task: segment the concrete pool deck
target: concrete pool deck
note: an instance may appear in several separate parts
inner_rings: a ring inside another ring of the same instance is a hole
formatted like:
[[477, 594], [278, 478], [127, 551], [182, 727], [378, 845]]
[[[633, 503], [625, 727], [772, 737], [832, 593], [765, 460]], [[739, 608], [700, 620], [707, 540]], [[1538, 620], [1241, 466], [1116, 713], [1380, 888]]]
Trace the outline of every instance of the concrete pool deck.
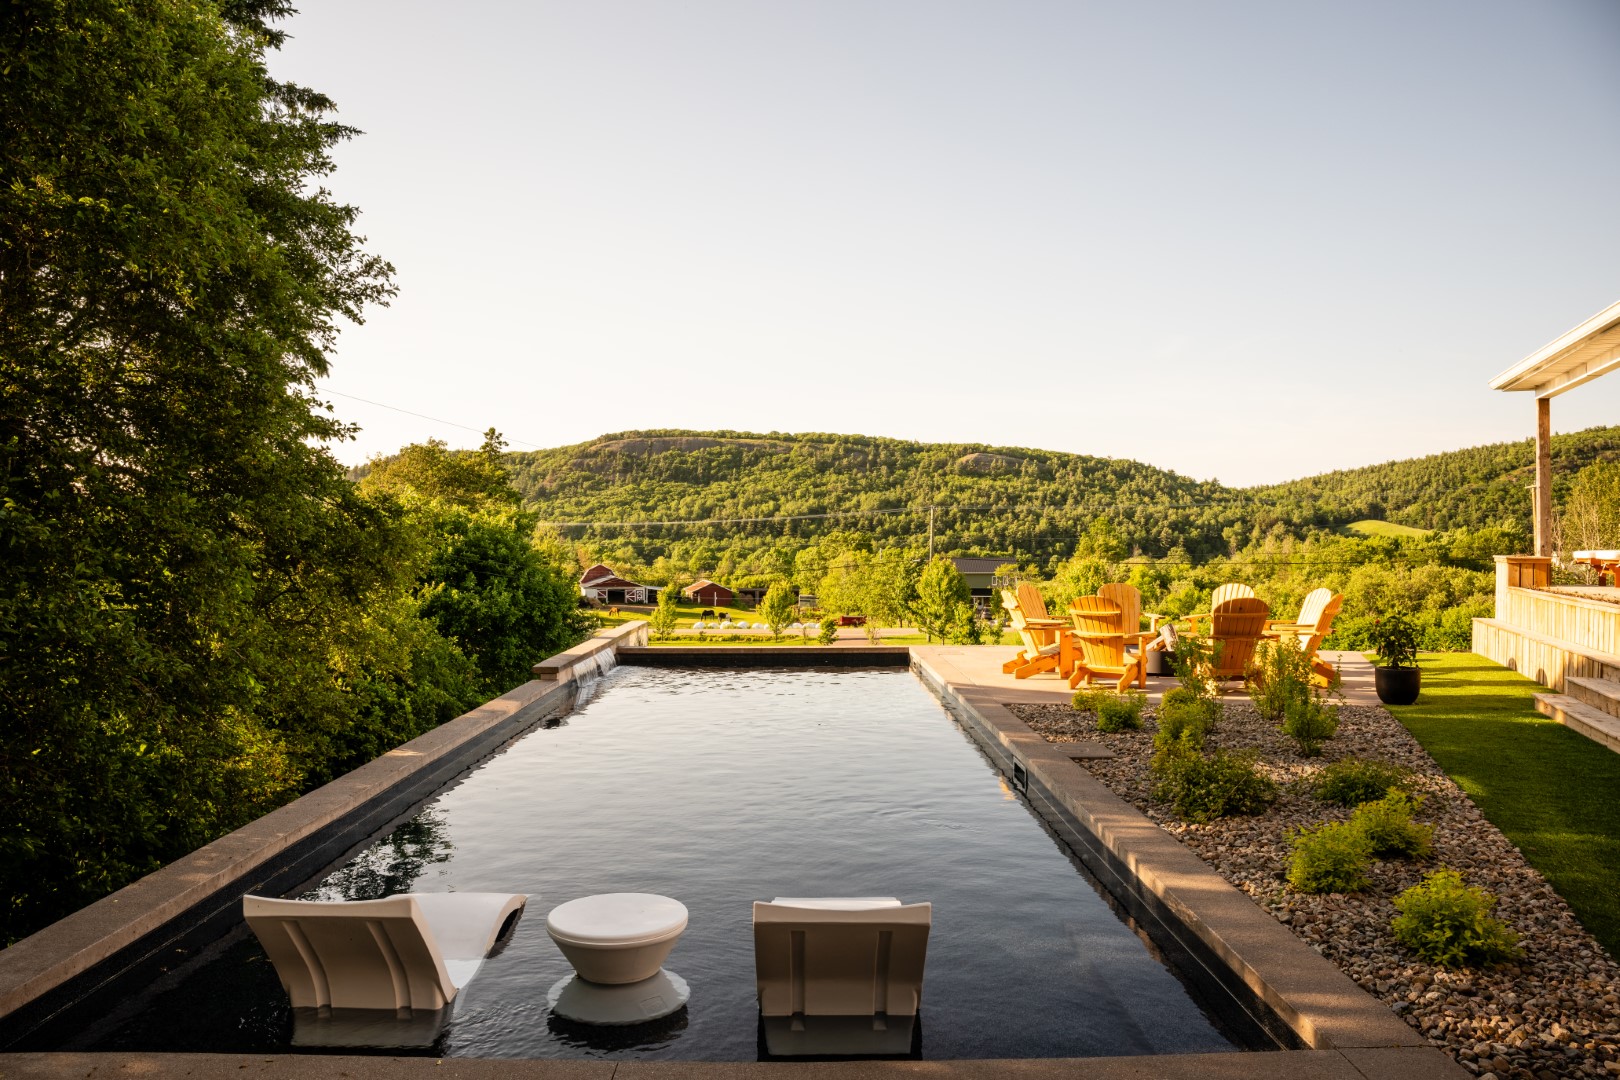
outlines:
[[[1005, 647], [912, 646], [907, 656], [884, 657], [884, 666], [912, 666], [983, 743], [998, 744], [1047, 804], [1044, 810], [1075, 822], [1101, 857], [1124, 870], [1127, 885], [1172, 913], [1222, 965], [1282, 1020], [1308, 1049], [1120, 1058], [736, 1063], [396, 1058], [375, 1056], [106, 1053], [0, 1053], [0, 1078], [260, 1076], [301, 1080], [306, 1077], [532, 1077], [536, 1080], [665, 1078], [912, 1077], [975, 1080], [980, 1077], [1223, 1077], [1451, 1080], [1469, 1075], [1185, 848], [1101, 785], [1071, 759], [1073, 749], [1049, 743], [1013, 717], [1006, 704], [1068, 702], [1068, 685], [1048, 675], [1020, 682], [1000, 673], [1000, 663], [1016, 650]], [[475, 742], [483, 754], [489, 738], [513, 734], [558, 685], [537, 680], [365, 768], [390, 774], [339, 781], [274, 813], [309, 827], [359, 811], [386, 789], [399, 790], [414, 764], [426, 769], [437, 750], [448, 767], [452, 746]], [[0, 954], [0, 985], [13, 1009], [38, 993], [47, 971], [59, 980], [86, 967], [84, 934], [63, 934], [78, 923], [103, 950], [138, 922], [162, 914], [110, 907], [143, 895], [140, 883]], [[1356, 654], [1345, 654], [1346, 698], [1360, 705], [1371, 699], [1371, 668]], [[791, 649], [739, 647], [736, 666], [795, 665]], [[258, 852], [229, 851], [227, 878], [250, 880]], [[165, 871], [177, 894], [200, 884], [183, 860]], [[299, 831], [279, 823], [263, 837], [271, 848], [283, 848]], [[695, 661], [711, 663], [724, 646], [689, 649]], [[621, 647], [622, 662], [640, 663], [641, 648]], [[633, 632], [615, 630], [615, 646], [634, 639]], [[665, 663], [680, 649], [658, 648]], [[166, 895], [170, 911], [182, 897]], [[266, 831], [257, 822], [243, 833]]]

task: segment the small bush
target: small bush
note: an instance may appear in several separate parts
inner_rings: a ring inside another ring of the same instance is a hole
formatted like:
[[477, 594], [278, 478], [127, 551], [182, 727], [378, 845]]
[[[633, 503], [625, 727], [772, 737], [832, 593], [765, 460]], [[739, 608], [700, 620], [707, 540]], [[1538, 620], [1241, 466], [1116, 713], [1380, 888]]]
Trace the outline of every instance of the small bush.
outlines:
[[1408, 614], [1400, 610], [1376, 620], [1366, 631], [1366, 637], [1384, 665], [1391, 667], [1415, 667], [1421, 632], [1418, 626]]
[[1139, 693], [1117, 694], [1104, 690], [1079, 691], [1073, 697], [1073, 707], [1078, 710], [1092, 712], [1096, 718], [1098, 730], [1107, 733], [1116, 733], [1126, 730], [1136, 730], [1142, 728], [1142, 714], [1145, 703], [1145, 695]]
[[1170, 655], [1170, 663], [1182, 690], [1195, 697], [1202, 699], [1213, 697], [1216, 688], [1210, 676], [1218, 663], [1222, 644], [1192, 633], [1179, 634]]
[[839, 618], [835, 615], [828, 615], [821, 620], [817, 640], [821, 645], [831, 645], [836, 640], [839, 627]]
[[1303, 698], [1287, 702], [1282, 728], [1283, 732], [1295, 741], [1301, 756], [1312, 757], [1320, 755], [1322, 743], [1336, 733], [1339, 723], [1337, 707], [1325, 704], [1319, 697], [1308, 694]]
[[1288, 835], [1293, 851], [1288, 874], [1289, 884], [1298, 891], [1309, 893], [1354, 892], [1367, 886], [1366, 870], [1372, 856], [1372, 845], [1364, 833], [1349, 823], [1339, 822], [1295, 830]]
[[1256, 649], [1254, 665], [1247, 679], [1252, 702], [1263, 717], [1274, 723], [1284, 720], [1288, 707], [1295, 702], [1309, 699], [1312, 695], [1312, 671], [1310, 655], [1290, 641], [1262, 641]]
[[1224, 711], [1222, 704], [1217, 700], [1189, 695], [1182, 696], [1184, 691], [1172, 690], [1167, 692], [1157, 712], [1157, 730], [1155, 734], [1155, 747], [1161, 750], [1174, 744], [1184, 744], [1196, 749], [1202, 747], [1206, 737], [1216, 726]]
[[1155, 755], [1151, 767], [1157, 782], [1153, 797], [1171, 804], [1178, 816], [1192, 822], [1205, 822], [1236, 814], [1254, 814], [1263, 811], [1277, 796], [1276, 786], [1257, 766], [1253, 755], [1230, 753], [1218, 750], [1207, 756], [1191, 745], [1180, 743], [1169, 746]]
[[1456, 871], [1440, 869], [1426, 876], [1422, 883], [1405, 891], [1393, 901], [1399, 914], [1391, 922], [1397, 941], [1428, 962], [1447, 967], [1489, 964], [1512, 960], [1518, 956], [1518, 935], [1490, 914], [1497, 900], [1485, 891], [1467, 886]]
[[1412, 782], [1411, 770], [1394, 764], [1352, 757], [1348, 757], [1324, 767], [1316, 780], [1315, 796], [1322, 801], [1349, 807], [1380, 799], [1393, 790], [1404, 787]]
[[1350, 823], [1366, 837], [1375, 856], [1397, 856], [1413, 858], [1427, 858], [1431, 853], [1434, 827], [1413, 822], [1412, 816], [1424, 799], [1397, 789], [1379, 800], [1364, 803], [1353, 812]]

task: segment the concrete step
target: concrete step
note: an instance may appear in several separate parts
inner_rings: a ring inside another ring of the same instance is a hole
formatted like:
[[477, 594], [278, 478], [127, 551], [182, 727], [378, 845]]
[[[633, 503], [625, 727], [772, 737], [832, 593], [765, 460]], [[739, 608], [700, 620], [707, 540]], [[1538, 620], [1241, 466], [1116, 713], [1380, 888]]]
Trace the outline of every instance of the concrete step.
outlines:
[[1620, 717], [1620, 682], [1608, 679], [1590, 677], [1565, 676], [1565, 693], [1588, 705], [1601, 710], [1613, 716]]
[[1550, 693], [1533, 694], [1536, 708], [1542, 713], [1615, 752], [1620, 753], [1620, 719], [1570, 696]]

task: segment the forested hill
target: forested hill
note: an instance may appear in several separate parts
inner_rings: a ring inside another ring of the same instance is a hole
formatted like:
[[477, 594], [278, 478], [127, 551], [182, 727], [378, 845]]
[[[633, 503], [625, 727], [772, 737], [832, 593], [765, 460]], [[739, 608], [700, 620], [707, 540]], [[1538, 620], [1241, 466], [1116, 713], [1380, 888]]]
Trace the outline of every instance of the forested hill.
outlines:
[[[976, 444], [933, 444], [855, 435], [659, 430], [610, 434], [583, 444], [506, 456], [515, 486], [546, 521], [596, 523], [560, 531], [618, 558], [643, 564], [692, 543], [802, 546], [805, 541], [834, 532], [865, 534], [877, 541], [924, 541], [933, 505], [936, 546], [939, 551], [1012, 555], [1037, 566], [1067, 557], [1095, 517], [1107, 516], [1126, 550], [1159, 556], [1184, 553], [1194, 559], [1224, 553], [1278, 532], [1300, 536], [1371, 517], [1427, 528], [1524, 526], [1533, 455], [1529, 441], [1493, 445], [1326, 474], [1276, 485], [1241, 490], [1192, 479], [1136, 461]], [[1600, 428], [1554, 438], [1555, 471], [1562, 482], [1590, 461], [1620, 456], [1620, 428]]]
[[[1133, 461], [976, 444], [931, 444], [856, 435], [664, 431], [617, 433], [580, 445], [507, 456], [514, 484], [544, 519], [563, 522], [712, 521], [704, 526], [569, 528], [569, 537], [607, 541], [623, 536], [649, 541], [634, 548], [657, 548], [660, 540], [777, 538], [797, 543], [833, 531], [864, 533], [878, 540], [926, 538], [929, 506], [934, 506], [938, 550], [1064, 554], [1092, 518], [1105, 514], [1117, 521], [1130, 544], [1158, 552], [1184, 542], [1189, 549], [1225, 550], [1223, 509], [1238, 496], [1218, 483], [1201, 482]], [[796, 517], [792, 522], [739, 520]]]
[[[1256, 501], [1275, 506], [1312, 506], [1314, 513], [1330, 520], [1345, 522], [1371, 518], [1427, 529], [1481, 528], [1494, 526], [1521, 527], [1528, 518], [1530, 505], [1528, 489], [1534, 482], [1534, 440], [1525, 439], [1329, 473], [1246, 491]], [[1600, 427], [1554, 437], [1552, 451], [1555, 502], [1559, 502], [1576, 472], [1593, 462], [1620, 460], [1620, 427]]]

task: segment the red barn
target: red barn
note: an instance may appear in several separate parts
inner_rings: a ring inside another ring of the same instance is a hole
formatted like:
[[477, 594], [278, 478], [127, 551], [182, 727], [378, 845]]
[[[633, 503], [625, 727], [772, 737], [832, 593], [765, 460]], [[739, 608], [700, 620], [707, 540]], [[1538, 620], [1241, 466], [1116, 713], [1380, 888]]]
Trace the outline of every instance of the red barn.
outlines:
[[682, 590], [683, 595], [696, 602], [709, 607], [726, 606], [734, 601], [735, 595], [732, 590], [706, 579], [700, 579]]

